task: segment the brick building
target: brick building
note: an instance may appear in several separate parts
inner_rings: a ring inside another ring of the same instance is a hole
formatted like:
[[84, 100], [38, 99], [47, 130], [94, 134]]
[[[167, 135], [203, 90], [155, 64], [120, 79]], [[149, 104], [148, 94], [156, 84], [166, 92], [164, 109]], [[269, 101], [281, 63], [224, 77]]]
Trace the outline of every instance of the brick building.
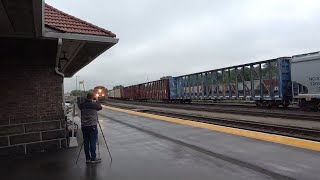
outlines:
[[48, 151], [63, 148], [67, 146], [65, 126], [65, 119], [63, 101], [63, 83], [64, 77], [70, 77], [93, 60], [118, 42], [116, 35], [109, 31], [98, 27], [62, 12], [46, 4], [40, 0], [18, 1], [20, 0], [0, 0], [0, 62], [2, 70], [0, 72], [0, 98], [0, 156], [7, 156], [19, 154], [25, 154]]

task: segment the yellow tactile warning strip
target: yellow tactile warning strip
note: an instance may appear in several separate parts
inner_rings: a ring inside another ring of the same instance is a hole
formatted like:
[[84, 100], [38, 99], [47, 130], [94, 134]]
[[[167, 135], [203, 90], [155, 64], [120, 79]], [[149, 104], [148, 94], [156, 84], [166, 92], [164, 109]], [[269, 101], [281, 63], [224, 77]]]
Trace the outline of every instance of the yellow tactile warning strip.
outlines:
[[320, 151], [320, 142], [312, 141], [289, 137], [278, 135], [271, 134], [252, 131], [240, 129], [221, 126], [217, 125], [209, 124], [193, 121], [176, 118], [167, 117], [163, 116], [150, 114], [139, 112], [112, 107], [103, 105], [104, 108], [112, 110], [126, 113], [134, 115], [146, 117], [158, 120], [160, 120], [186, 125], [212, 130], [241, 136], [257, 139], [287, 145], [297, 147], [313, 150]]

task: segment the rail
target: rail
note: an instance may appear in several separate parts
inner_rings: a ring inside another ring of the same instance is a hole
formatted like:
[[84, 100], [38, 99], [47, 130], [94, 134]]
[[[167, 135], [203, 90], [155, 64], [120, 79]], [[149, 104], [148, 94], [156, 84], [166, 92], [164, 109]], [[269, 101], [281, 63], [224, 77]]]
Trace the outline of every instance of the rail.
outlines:
[[309, 112], [299, 111], [295, 108], [290, 109], [292, 110], [287, 110], [283, 108], [279, 109], [264, 109], [258, 108], [254, 106], [250, 106], [240, 107], [236, 105], [223, 105], [221, 104], [217, 105], [192, 103], [193, 104], [172, 104], [152, 102], [143, 102], [131, 101], [109, 100], [109, 102], [116, 103], [134, 104], [136, 105], [156, 107], [168, 107], [187, 110], [193, 110], [209, 112], [229, 113], [233, 114], [246, 115], [262, 117], [270, 117], [281, 118], [292, 119], [303, 120], [316, 121], [320, 121], [320, 112]]
[[[211, 124], [219, 125], [224, 126], [243, 129], [250, 130], [267, 133], [275, 134], [304, 139], [316, 141], [320, 141], [320, 130], [316, 129], [305, 128], [292, 126], [273, 124], [265, 123], [261, 122], [257, 122], [242, 120], [233, 119], [217, 117], [212, 117], [201, 115], [189, 114], [178, 112], [170, 112], [162, 110], [150, 109], [141, 109], [137, 111], [146, 113], [159, 115], [178, 118]], [[126, 106], [113, 103], [106, 103], [106, 105], [126, 109], [135, 109], [132, 107]]]

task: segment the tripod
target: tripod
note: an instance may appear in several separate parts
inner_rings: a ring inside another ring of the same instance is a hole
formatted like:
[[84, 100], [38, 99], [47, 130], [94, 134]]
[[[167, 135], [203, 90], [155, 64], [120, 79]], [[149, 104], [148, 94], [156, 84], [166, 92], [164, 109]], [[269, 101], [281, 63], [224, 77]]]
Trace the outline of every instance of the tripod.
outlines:
[[[101, 126], [100, 122], [98, 120], [98, 124], [103, 138], [107, 148], [111, 161], [112, 164], [112, 158], [108, 145], [103, 132]], [[77, 164], [81, 151], [84, 145], [84, 141], [81, 146], [80, 150], [77, 157], [76, 164]], [[100, 157], [99, 141], [98, 144], [98, 151]]]

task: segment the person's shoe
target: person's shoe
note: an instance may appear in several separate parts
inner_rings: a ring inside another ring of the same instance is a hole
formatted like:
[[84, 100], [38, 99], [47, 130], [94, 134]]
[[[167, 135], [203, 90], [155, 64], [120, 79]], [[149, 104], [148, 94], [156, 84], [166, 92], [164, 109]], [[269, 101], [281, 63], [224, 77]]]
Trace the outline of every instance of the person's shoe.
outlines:
[[101, 158], [97, 158], [93, 160], [91, 160], [92, 165], [93, 164], [96, 163], [100, 163], [101, 162]]
[[91, 163], [91, 162], [90, 158], [89, 160], [86, 160], [86, 163]]

